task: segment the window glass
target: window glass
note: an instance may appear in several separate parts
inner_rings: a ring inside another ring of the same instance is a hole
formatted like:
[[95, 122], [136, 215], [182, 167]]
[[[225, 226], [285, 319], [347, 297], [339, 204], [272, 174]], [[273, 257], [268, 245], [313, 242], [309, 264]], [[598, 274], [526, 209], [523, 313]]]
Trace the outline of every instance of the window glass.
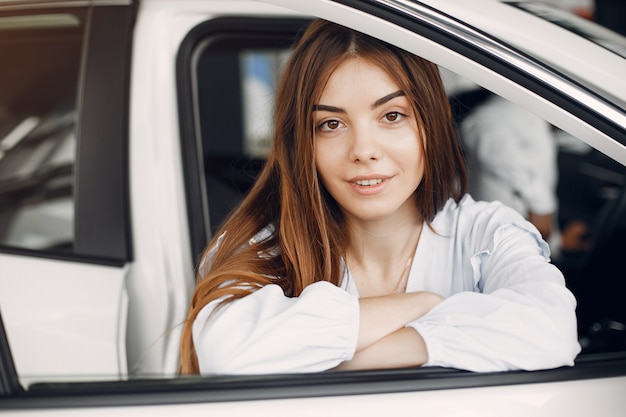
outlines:
[[244, 131], [244, 155], [251, 157], [258, 157], [265, 158], [269, 152], [271, 145], [273, 132], [272, 113], [275, 92], [282, 67], [289, 54], [289, 50], [242, 50], [239, 58], [241, 70], [242, 95]]
[[55, 252], [71, 252], [74, 233], [73, 169], [76, 151], [75, 122], [76, 101], [83, 30], [79, 17], [72, 14], [50, 14], [46, 15], [0, 16], [0, 56], [7, 57], [0, 67], [0, 246]]

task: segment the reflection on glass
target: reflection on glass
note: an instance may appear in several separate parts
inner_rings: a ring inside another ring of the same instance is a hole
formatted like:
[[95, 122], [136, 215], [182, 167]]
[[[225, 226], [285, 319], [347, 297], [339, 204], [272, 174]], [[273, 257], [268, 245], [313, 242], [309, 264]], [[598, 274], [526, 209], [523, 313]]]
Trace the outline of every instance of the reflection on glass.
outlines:
[[0, 56], [7, 57], [0, 66], [0, 246], [58, 253], [72, 251], [74, 235], [73, 171], [76, 147], [75, 126], [75, 108], [82, 41], [81, 20], [70, 13], [42, 15], [0, 17]]
[[248, 157], [266, 157], [271, 146], [273, 131], [273, 124], [272, 120], [273, 114], [274, 99], [277, 81], [288, 52], [272, 50], [251, 50], [242, 52], [240, 56], [243, 110], [244, 122], [244, 150]]

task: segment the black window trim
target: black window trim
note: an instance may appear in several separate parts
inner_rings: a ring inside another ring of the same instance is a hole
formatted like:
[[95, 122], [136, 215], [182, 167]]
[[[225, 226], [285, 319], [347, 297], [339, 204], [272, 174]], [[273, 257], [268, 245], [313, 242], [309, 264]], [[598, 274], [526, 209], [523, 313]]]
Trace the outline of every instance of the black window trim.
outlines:
[[590, 356], [578, 359], [576, 366], [537, 371], [514, 371], [487, 373], [478, 373], [440, 368], [413, 368], [382, 370], [251, 376], [227, 376], [135, 379], [122, 381], [94, 382], [41, 383], [30, 386], [28, 390], [15, 389], [2, 399], [1, 395], [0, 409], [19, 409], [68, 408], [182, 404], [305, 398], [402, 393], [471, 388], [482, 388], [617, 377], [626, 375], [626, 353], [602, 354], [603, 360], [599, 361]]
[[83, 78], [79, 94], [79, 117], [77, 131], [78, 143], [75, 192], [76, 197], [75, 230], [75, 254], [93, 259], [116, 261], [121, 264], [132, 259], [129, 184], [128, 149], [128, 124], [131, 46], [136, 10], [136, 6], [112, 6], [90, 7], [89, 28], [84, 54]]

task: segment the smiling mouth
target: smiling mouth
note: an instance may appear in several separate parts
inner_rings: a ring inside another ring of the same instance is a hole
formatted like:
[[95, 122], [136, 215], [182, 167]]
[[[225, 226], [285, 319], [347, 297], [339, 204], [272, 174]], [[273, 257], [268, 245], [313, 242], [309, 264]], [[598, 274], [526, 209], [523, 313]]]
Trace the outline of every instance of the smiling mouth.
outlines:
[[359, 180], [355, 181], [356, 184], [360, 186], [372, 186], [377, 185], [383, 182], [383, 179], [370, 179], [368, 180]]

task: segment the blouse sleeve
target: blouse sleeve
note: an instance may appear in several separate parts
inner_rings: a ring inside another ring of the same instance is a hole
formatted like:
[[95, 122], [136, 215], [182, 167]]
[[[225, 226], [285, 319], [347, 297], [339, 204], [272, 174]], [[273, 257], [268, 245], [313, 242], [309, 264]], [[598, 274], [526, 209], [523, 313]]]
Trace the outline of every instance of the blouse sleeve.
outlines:
[[576, 302], [572, 294], [566, 289], [561, 272], [549, 262], [549, 249], [536, 230], [529, 223], [520, 221], [501, 225], [491, 234], [486, 248], [473, 254], [469, 260], [478, 290], [457, 293], [449, 297], [424, 316], [408, 325], [417, 330], [425, 341], [429, 356], [427, 365], [449, 367], [484, 372], [521, 369], [526, 370], [548, 369], [572, 364], [580, 349], [577, 339], [577, 329], [575, 313]]
[[359, 321], [359, 307], [357, 298], [328, 282], [317, 282], [307, 287], [299, 297], [290, 298], [285, 296], [281, 288], [275, 284], [268, 285], [241, 299], [232, 302], [216, 310], [217, 300], [204, 307], [195, 319], [192, 332], [201, 374], [255, 374], [324, 371], [352, 358], [356, 349]]

